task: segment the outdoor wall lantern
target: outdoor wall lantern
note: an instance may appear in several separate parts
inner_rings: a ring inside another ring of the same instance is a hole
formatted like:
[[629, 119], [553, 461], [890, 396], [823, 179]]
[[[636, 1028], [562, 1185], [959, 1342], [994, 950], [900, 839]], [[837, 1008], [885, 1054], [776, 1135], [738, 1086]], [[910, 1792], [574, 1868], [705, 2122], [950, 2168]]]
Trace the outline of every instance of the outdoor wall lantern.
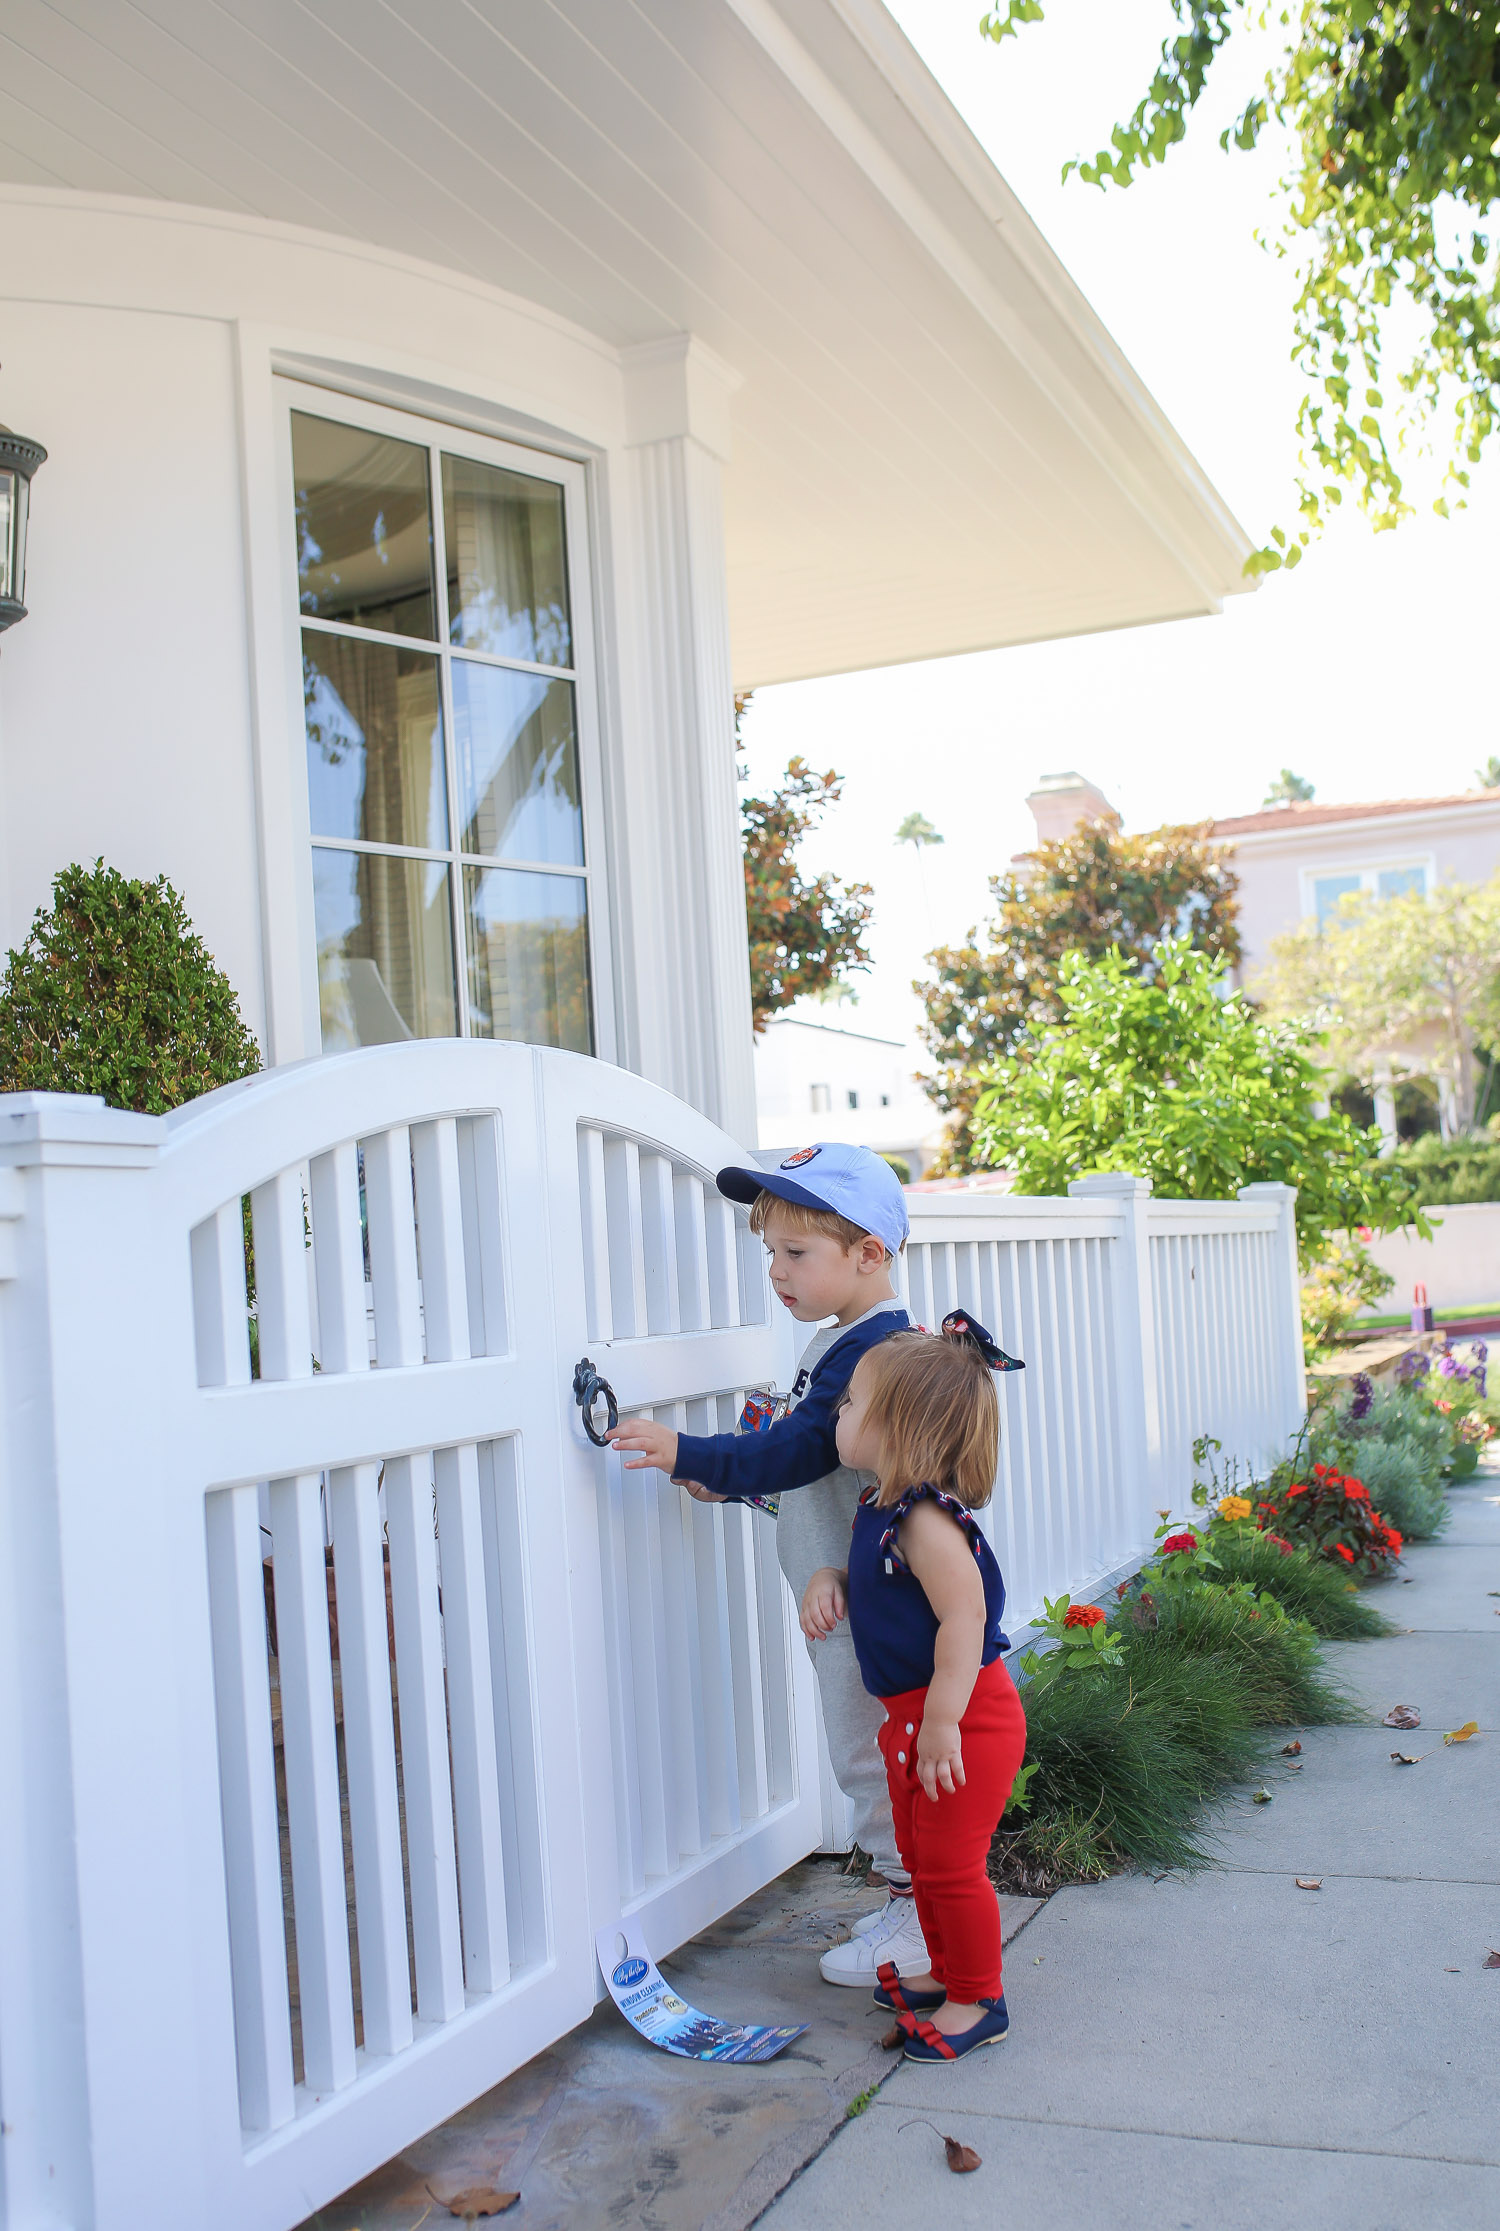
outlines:
[[0, 633], [25, 617], [24, 591], [30, 481], [35, 470], [47, 457], [46, 449], [0, 425]]

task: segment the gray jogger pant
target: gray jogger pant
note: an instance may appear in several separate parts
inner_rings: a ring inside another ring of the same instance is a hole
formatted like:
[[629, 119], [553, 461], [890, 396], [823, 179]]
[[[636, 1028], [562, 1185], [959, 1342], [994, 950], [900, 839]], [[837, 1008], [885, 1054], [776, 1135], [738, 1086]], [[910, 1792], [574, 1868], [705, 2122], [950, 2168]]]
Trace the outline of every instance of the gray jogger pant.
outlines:
[[854, 1839], [871, 1857], [875, 1870], [884, 1876], [905, 1874], [896, 1846], [885, 1763], [877, 1744], [877, 1733], [885, 1718], [883, 1705], [864, 1687], [847, 1621], [825, 1640], [806, 1643], [816, 1673], [827, 1745], [836, 1781], [852, 1806]]

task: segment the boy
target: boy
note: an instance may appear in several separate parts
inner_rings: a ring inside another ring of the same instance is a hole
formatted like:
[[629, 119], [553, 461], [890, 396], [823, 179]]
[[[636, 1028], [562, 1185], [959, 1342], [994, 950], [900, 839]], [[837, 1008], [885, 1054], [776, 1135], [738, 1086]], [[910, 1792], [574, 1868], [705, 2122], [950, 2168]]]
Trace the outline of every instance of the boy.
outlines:
[[[776, 1552], [797, 1604], [814, 1570], [847, 1564], [851, 1527], [861, 1491], [874, 1477], [842, 1466], [836, 1444], [836, 1412], [857, 1362], [870, 1347], [911, 1324], [892, 1283], [891, 1265], [907, 1239], [909, 1223], [901, 1187], [889, 1165], [866, 1148], [826, 1142], [788, 1156], [775, 1171], [731, 1167], [718, 1172], [717, 1185], [727, 1198], [751, 1204], [751, 1225], [768, 1247], [771, 1287], [800, 1322], [834, 1321], [816, 1334], [803, 1355], [787, 1414], [761, 1432], [700, 1437], [678, 1433], [647, 1420], [627, 1420], [609, 1437], [618, 1449], [640, 1452], [628, 1468], [658, 1467], [703, 1500], [741, 1500], [747, 1495], [779, 1495]], [[829, 1983], [870, 1988], [884, 1962], [919, 1973], [928, 1959], [906, 1874], [897, 1855], [886, 1774], [876, 1739], [884, 1712], [863, 1685], [847, 1624], [807, 1646], [815, 1668], [834, 1777], [852, 1804], [855, 1838], [889, 1886], [887, 1905], [858, 1924], [852, 1939], [822, 1955], [821, 1972]]]

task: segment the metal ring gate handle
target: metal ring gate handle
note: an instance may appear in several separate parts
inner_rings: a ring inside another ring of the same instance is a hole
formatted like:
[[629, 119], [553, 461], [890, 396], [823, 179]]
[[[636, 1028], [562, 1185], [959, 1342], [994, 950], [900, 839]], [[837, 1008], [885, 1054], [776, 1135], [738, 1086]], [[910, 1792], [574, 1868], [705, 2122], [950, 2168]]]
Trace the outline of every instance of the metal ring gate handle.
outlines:
[[[619, 1423], [618, 1403], [614, 1391], [607, 1380], [600, 1376], [589, 1358], [585, 1355], [576, 1365], [573, 1380], [573, 1396], [581, 1412], [584, 1429], [592, 1444], [601, 1448], [608, 1446], [607, 1436]], [[603, 1434], [596, 1428], [593, 1417], [594, 1405], [601, 1397], [606, 1405], [606, 1424]]]

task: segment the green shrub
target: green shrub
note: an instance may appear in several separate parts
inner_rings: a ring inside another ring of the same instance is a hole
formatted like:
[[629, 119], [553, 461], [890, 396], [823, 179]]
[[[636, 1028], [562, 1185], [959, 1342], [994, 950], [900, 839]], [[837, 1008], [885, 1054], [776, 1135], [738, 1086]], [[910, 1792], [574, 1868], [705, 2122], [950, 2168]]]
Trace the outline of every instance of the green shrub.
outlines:
[[1448, 1525], [1452, 1511], [1440, 1484], [1429, 1479], [1417, 1443], [1395, 1438], [1386, 1441], [1367, 1440], [1356, 1445], [1354, 1463], [1376, 1510], [1408, 1540], [1432, 1539]]
[[98, 1094], [111, 1106], [161, 1114], [260, 1067], [259, 1049], [240, 1013], [233, 988], [193, 930], [182, 900], [164, 876], [153, 883], [127, 879], [98, 860], [92, 870], [75, 864], [57, 874], [51, 910], [39, 910], [23, 947], [10, 953], [0, 996], [0, 1089]]
[[1432, 1134], [1398, 1147], [1388, 1162], [1412, 1181], [1412, 1206], [1430, 1208], [1469, 1203], [1500, 1201], [1500, 1137], [1489, 1135], [1444, 1140]]
[[1393, 1625], [1330, 1563], [1303, 1550], [1284, 1550], [1266, 1534], [1244, 1526], [1214, 1530], [1210, 1543], [1225, 1582], [1239, 1582], [1274, 1596], [1292, 1616], [1302, 1619], [1323, 1639], [1370, 1639], [1395, 1632]]
[[1436, 1487], [1442, 1477], [1453, 1437], [1444, 1416], [1436, 1411], [1419, 1385], [1376, 1388], [1368, 1412], [1361, 1418], [1353, 1418], [1347, 1410], [1325, 1423], [1321, 1421], [1313, 1428], [1313, 1454], [1334, 1460], [1335, 1441], [1353, 1441], [1356, 1447], [1343, 1453], [1358, 1472], [1366, 1443], [1373, 1441], [1403, 1446], [1411, 1451], [1425, 1485]]

